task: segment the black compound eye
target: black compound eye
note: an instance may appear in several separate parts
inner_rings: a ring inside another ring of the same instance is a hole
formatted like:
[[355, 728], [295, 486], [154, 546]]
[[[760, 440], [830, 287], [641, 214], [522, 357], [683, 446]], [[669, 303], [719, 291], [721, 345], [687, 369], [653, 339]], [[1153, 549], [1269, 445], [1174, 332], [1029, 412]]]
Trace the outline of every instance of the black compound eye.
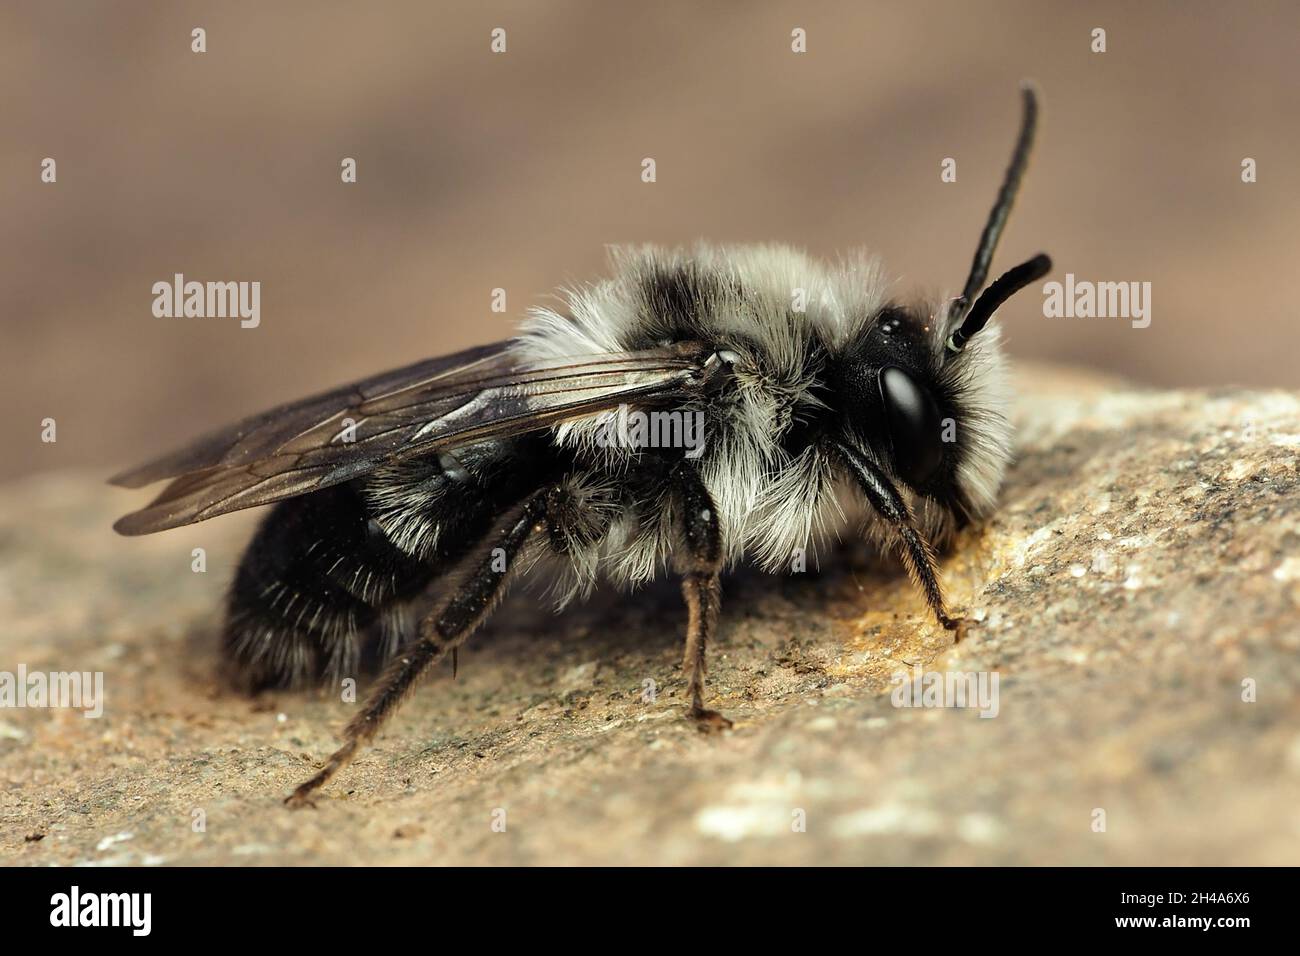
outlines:
[[933, 400], [926, 390], [917, 384], [910, 375], [900, 368], [891, 366], [880, 369], [878, 380], [893, 450], [895, 468], [902, 479], [913, 486], [924, 483], [942, 463], [944, 447], [940, 416]]

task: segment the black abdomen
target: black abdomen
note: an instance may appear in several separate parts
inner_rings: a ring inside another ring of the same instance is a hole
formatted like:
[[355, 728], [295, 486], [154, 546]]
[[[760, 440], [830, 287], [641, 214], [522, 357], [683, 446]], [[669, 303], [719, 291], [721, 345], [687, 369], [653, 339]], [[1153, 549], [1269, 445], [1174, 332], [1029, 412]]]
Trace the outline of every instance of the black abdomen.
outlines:
[[245, 552], [228, 595], [224, 651], [238, 682], [250, 690], [334, 681], [376, 669], [412, 636], [405, 607], [487, 535], [500, 515], [531, 490], [548, 467], [534, 471], [505, 465], [519, 451], [544, 460], [550, 457], [534, 441], [479, 447], [448, 473], [437, 461], [409, 463], [386, 477], [369, 477], [366, 489], [398, 493], [408, 502], [401, 516], [438, 528], [429, 545], [417, 548], [406, 538], [398, 547], [378, 519], [390, 520], [364, 491], [359, 480], [277, 503], [265, 518]]

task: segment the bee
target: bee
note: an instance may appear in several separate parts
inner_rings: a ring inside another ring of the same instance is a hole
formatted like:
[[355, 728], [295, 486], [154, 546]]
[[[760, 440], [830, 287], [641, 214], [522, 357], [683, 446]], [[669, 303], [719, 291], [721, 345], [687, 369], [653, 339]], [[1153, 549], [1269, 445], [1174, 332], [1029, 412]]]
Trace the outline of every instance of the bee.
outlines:
[[[155, 532], [273, 503], [241, 559], [227, 598], [222, 650], [229, 665], [248, 690], [332, 682], [369, 668], [383, 671], [323, 768], [285, 800], [304, 805], [366, 745], [434, 663], [456, 652], [499, 601], [511, 579], [540, 563], [556, 574], [559, 604], [586, 594], [601, 580], [632, 587], [670, 569], [679, 574], [687, 612], [683, 671], [690, 718], [715, 731], [731, 723], [705, 705], [706, 648], [717, 632], [722, 572], [745, 557], [772, 572], [847, 523], [846, 512], [860, 511], [871, 543], [898, 553], [941, 627], [956, 631], [961, 623], [946, 607], [933, 554], [956, 530], [991, 513], [1011, 451], [1003, 357], [993, 315], [1013, 294], [1048, 274], [1051, 260], [1039, 253], [985, 287], [990, 264], [1028, 162], [1039, 113], [1034, 89], [1024, 86], [1021, 124], [1013, 155], [960, 296], [936, 303], [902, 304], [890, 298], [876, 260], [861, 255], [829, 268], [783, 246], [624, 249], [613, 254], [612, 277], [562, 292], [558, 307], [531, 309], [518, 337], [417, 363], [264, 412], [111, 480], [132, 489], [169, 478], [156, 500], [114, 524], [125, 536]], [[706, 442], [688, 451], [646, 442], [609, 440], [629, 411], [702, 415]], [[422, 599], [429, 610], [410, 623]]]

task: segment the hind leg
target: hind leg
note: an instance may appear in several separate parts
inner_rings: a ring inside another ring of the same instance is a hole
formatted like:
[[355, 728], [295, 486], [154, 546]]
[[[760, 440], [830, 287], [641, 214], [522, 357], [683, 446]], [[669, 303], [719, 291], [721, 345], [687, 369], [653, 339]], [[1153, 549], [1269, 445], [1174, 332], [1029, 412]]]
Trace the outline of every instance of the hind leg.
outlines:
[[[312, 794], [327, 783], [354, 758], [359, 750], [372, 739], [431, 665], [464, 643], [502, 595], [506, 581], [512, 574], [516, 558], [534, 532], [544, 528], [548, 496], [543, 492], [532, 497], [525, 505], [521, 514], [498, 532], [490, 547], [461, 585], [449, 603], [422, 621], [419, 638], [394, 659], [366, 700], [361, 711], [346, 727], [343, 733], [344, 742], [318, 773], [298, 787], [285, 801], [289, 806], [311, 805]], [[505, 553], [505, 572], [499, 570], [497, 548]]]
[[227, 667], [236, 683], [248, 689], [326, 684], [380, 669], [413, 635], [405, 625], [405, 607], [420, 603], [432, 580], [462, 566], [475, 546], [485, 541], [502, 518], [546, 482], [555, 464], [542, 452], [532, 472], [505, 467], [512, 455], [536, 452], [520, 445], [496, 443], [461, 449], [459, 458], [446, 454], [391, 465], [354, 482], [333, 486], [279, 503], [267, 514], [246, 550], [228, 596], [224, 646]]

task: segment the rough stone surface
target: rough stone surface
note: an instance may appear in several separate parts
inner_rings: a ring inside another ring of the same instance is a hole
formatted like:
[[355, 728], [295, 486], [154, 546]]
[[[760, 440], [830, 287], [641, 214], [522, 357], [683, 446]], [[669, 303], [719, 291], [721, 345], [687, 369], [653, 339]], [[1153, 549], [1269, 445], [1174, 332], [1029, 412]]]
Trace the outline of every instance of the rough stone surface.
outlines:
[[[415, 695], [377, 743], [308, 811], [289, 812], [279, 800], [329, 752], [352, 706], [317, 694], [282, 693], [251, 700], [226, 692], [215, 678], [219, 595], [252, 523], [242, 515], [142, 540], [115, 538], [108, 522], [138, 500], [87, 475], [43, 475], [0, 488], [0, 669], [104, 671], [107, 711], [96, 721], [69, 710], [0, 709], [0, 861], [9, 864], [364, 864], [391, 863], [1294, 864], [1300, 861], [1300, 475], [1300, 399], [1282, 392], [1147, 392], [1061, 370], [1038, 368], [1020, 376], [1019, 451], [997, 517], [960, 538], [942, 565], [950, 601], [980, 621], [957, 646], [930, 621], [906, 576], [850, 547], [822, 558], [820, 573], [781, 579], [743, 572], [727, 580], [722, 631], [711, 656], [710, 693], [736, 729], [705, 737], [680, 718], [682, 608], [669, 582], [630, 598], [607, 594], [554, 618], [521, 589], [461, 656], [458, 679], [445, 667]], [[890, 678], [910, 668], [998, 673], [999, 714], [984, 720], [972, 709], [895, 708]], [[193, 547], [207, 549], [207, 573], [190, 572]], [[661, 687], [656, 703], [642, 702], [645, 679]], [[505, 809], [506, 832], [492, 829], [496, 809]]]

